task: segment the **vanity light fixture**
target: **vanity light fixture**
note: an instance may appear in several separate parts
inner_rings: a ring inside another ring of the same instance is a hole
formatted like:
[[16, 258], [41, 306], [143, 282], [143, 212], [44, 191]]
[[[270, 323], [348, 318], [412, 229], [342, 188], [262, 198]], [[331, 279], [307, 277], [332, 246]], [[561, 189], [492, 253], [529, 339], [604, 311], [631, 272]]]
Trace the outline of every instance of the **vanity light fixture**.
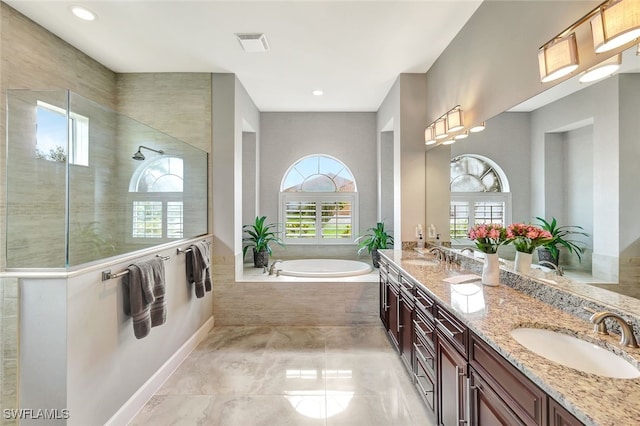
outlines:
[[474, 126], [469, 129], [470, 132], [475, 133], [480, 132], [484, 130], [486, 126], [484, 121]]
[[590, 21], [595, 52], [600, 53], [614, 49], [640, 37], [640, 1], [636, 0], [611, 0], [603, 3], [599, 6], [597, 12]]
[[432, 145], [436, 143], [436, 141], [434, 133], [434, 125], [432, 124], [425, 129], [425, 145]]
[[442, 116], [434, 122], [434, 127], [435, 139], [437, 140], [445, 138], [449, 135], [448, 134], [446, 119], [446, 116]]
[[80, 19], [87, 21], [93, 21], [97, 18], [96, 14], [85, 8], [80, 6], [71, 6], [70, 9], [73, 14]]
[[468, 131], [465, 131], [461, 133], [454, 136], [454, 139], [457, 140], [467, 138], [469, 136]]
[[448, 139], [442, 142], [442, 145], [450, 145], [454, 143], [455, 143], [456, 140], [453, 138], [449, 139]]
[[464, 129], [462, 110], [458, 104], [457, 106], [447, 112], [446, 116], [448, 128], [448, 132], [456, 132], [460, 130]]
[[540, 48], [538, 54], [539, 69], [541, 81], [543, 83], [555, 80], [569, 74], [576, 69], [579, 65], [576, 37], [574, 32], [566, 36], [557, 38], [549, 42]]
[[620, 68], [622, 57], [621, 59], [622, 54], [617, 54], [606, 60], [587, 70], [580, 75], [579, 80], [582, 83], [587, 83], [591, 82], [596, 81], [609, 76], [616, 72]]

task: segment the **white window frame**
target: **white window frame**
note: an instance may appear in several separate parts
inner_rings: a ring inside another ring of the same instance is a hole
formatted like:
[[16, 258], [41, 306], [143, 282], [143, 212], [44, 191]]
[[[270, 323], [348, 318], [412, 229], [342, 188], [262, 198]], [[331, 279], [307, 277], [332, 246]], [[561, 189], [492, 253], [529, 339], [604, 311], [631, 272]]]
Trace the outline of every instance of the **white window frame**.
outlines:
[[[308, 238], [286, 238], [285, 229], [282, 229], [282, 240], [285, 244], [294, 245], [349, 245], [354, 244], [359, 229], [358, 218], [358, 193], [325, 192], [281, 192], [279, 198], [279, 220], [283, 227], [286, 226], [286, 202], [307, 202], [312, 201], [316, 203], [316, 236]], [[320, 205], [329, 202], [351, 202], [351, 238], [322, 238], [321, 215]]]
[[[89, 118], [69, 110], [68, 119], [68, 146], [64, 147], [66, 150], [67, 160], [71, 165], [84, 166], [89, 166]], [[67, 110], [48, 103], [38, 100], [37, 103], [37, 108], [44, 108], [59, 114], [67, 118]]]
[[[473, 206], [477, 202], [504, 202], [504, 227], [511, 223], [512, 209], [512, 194], [509, 192], [451, 192], [451, 198], [450, 203], [459, 202], [469, 202], [469, 227], [474, 226], [475, 219]], [[468, 238], [451, 239], [452, 244], [472, 245], [473, 241]]]

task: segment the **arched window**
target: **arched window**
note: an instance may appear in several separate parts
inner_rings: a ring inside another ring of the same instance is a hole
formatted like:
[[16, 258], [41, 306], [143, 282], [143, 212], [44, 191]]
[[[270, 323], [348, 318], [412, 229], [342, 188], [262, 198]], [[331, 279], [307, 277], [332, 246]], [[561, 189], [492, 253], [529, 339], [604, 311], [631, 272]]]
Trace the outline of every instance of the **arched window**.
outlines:
[[355, 180], [347, 166], [335, 158], [325, 155], [313, 155], [302, 158], [289, 167], [282, 180], [280, 191], [280, 220], [284, 225], [284, 242], [291, 244], [333, 244], [352, 243], [354, 239], [354, 231], [357, 227], [357, 192]]
[[140, 166], [134, 173], [130, 181], [130, 193], [132, 197], [132, 237], [137, 240], [142, 239], [173, 239], [183, 238], [183, 160], [177, 157], [167, 156], [162, 156]]
[[455, 240], [465, 240], [470, 227], [482, 223], [500, 223], [505, 225], [510, 221], [511, 211], [511, 197], [508, 180], [501, 168], [494, 162], [488, 158], [479, 155], [465, 154], [452, 159], [450, 165], [450, 186], [451, 194], [450, 217], [450, 239]]

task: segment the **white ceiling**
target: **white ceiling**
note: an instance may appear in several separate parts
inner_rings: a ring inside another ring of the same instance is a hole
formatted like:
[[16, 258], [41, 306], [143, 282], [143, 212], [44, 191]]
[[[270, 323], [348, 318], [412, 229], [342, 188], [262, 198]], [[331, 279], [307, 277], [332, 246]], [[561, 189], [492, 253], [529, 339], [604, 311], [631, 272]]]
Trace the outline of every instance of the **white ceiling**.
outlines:
[[[145, 72], [224, 72], [235, 73], [261, 111], [376, 111], [399, 73], [425, 73], [479, 6], [482, 0], [347, 1], [256, 1], [114, 0], [110, 1], [4, 0], [9, 5], [114, 71], [120, 73]], [[243, 53], [234, 33], [265, 33], [272, 50], [264, 53]], [[80, 21], [70, 13], [70, 5], [82, 5], [97, 14], [98, 20], [91, 22]], [[324, 90], [324, 96], [313, 96], [311, 92], [316, 89]]]

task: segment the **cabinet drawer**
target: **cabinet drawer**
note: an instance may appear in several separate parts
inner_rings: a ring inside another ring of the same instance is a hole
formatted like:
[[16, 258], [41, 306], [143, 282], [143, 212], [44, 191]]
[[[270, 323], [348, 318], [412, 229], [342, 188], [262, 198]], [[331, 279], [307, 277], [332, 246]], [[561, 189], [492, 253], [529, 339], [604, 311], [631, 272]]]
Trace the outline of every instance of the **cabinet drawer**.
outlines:
[[423, 365], [418, 361], [415, 366], [414, 374], [416, 387], [417, 387], [422, 397], [427, 404], [429, 409], [433, 412], [435, 411], [435, 382], [433, 378], [427, 372]]
[[547, 410], [547, 401], [545, 393], [494, 350], [472, 333], [470, 340], [470, 349], [469, 360], [472, 367], [478, 371], [482, 377], [496, 392], [523, 422], [528, 425], [545, 425], [545, 414]]
[[436, 349], [434, 344], [435, 338], [435, 327], [433, 322], [424, 316], [416, 310], [414, 317], [414, 324], [413, 322], [415, 337], [421, 339], [430, 347], [432, 351]]
[[415, 364], [416, 367], [419, 362], [423, 367], [432, 378], [435, 378], [435, 354], [433, 350], [421, 339], [418, 337], [414, 343]]
[[421, 311], [422, 314], [431, 319], [435, 318], [434, 317], [435, 304], [433, 299], [419, 286], [415, 286], [415, 297], [416, 309]]
[[440, 331], [440, 335], [444, 337], [448, 341], [467, 359], [468, 351], [467, 353], [468, 329], [463, 324], [447, 311], [438, 305], [436, 308], [436, 312], [435, 323], [436, 329]]

